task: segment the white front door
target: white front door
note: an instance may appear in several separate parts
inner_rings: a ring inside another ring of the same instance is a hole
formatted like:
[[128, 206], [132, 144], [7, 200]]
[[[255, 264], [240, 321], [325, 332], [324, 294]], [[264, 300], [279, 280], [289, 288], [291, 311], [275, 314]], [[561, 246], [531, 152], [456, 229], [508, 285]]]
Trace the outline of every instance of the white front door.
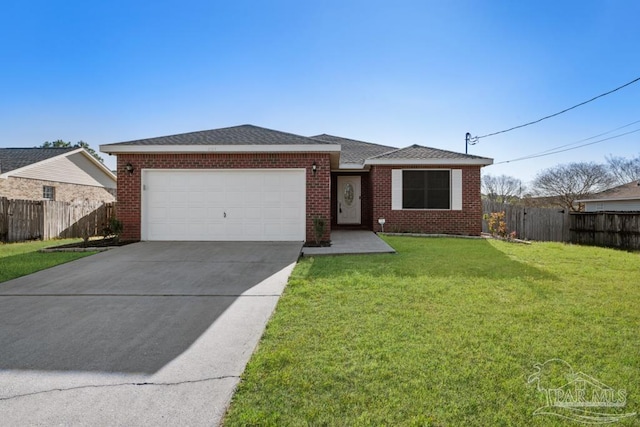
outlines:
[[361, 176], [338, 176], [337, 179], [337, 224], [361, 224]]

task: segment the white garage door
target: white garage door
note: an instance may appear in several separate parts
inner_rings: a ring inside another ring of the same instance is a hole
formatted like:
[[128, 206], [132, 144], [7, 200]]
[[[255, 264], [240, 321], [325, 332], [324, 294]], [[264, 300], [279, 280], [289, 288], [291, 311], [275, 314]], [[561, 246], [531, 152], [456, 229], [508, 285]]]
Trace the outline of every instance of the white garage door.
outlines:
[[245, 169], [241, 170], [142, 170], [142, 240], [211, 241], [305, 241], [305, 169]]

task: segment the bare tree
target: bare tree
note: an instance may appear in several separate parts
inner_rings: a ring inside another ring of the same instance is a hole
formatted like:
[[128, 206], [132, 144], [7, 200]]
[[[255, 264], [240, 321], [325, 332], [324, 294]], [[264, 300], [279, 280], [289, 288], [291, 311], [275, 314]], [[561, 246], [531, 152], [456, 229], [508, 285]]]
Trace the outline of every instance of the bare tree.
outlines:
[[504, 203], [508, 203], [514, 199], [520, 197], [524, 188], [521, 180], [507, 175], [496, 176], [488, 175], [484, 175], [481, 180], [483, 193], [490, 200]]
[[640, 180], [640, 154], [638, 157], [631, 159], [612, 155], [606, 157], [610, 173], [615, 177], [617, 183], [621, 185], [637, 180]]
[[615, 182], [615, 178], [610, 174], [606, 165], [589, 162], [579, 162], [555, 166], [538, 173], [533, 183], [534, 189], [539, 195], [544, 196], [557, 198], [558, 204], [572, 211], [578, 210], [578, 206], [574, 206], [574, 201], [583, 198], [589, 195], [606, 189], [612, 186]]

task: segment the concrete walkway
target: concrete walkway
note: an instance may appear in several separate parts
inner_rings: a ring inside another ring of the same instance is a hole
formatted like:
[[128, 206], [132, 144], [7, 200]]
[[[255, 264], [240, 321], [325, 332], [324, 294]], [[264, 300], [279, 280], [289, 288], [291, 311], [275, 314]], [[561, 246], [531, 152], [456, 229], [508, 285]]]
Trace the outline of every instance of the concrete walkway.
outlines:
[[0, 284], [0, 418], [2, 426], [45, 425], [101, 426], [218, 426], [246, 364], [254, 350], [274, 309], [300, 253], [301, 243], [270, 242], [142, 242], [98, 254]]
[[362, 254], [385, 253], [395, 253], [395, 250], [371, 231], [361, 230], [335, 230], [331, 232], [331, 239], [332, 245], [329, 247], [304, 247], [302, 251], [302, 256], [338, 255], [345, 254]]

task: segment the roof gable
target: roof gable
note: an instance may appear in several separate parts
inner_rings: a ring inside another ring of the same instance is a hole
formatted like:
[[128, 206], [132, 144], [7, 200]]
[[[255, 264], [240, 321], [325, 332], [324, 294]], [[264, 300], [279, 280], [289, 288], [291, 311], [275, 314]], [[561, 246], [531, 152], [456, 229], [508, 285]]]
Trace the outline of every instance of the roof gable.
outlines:
[[38, 179], [46, 181], [52, 181], [83, 185], [100, 186], [107, 188], [116, 188], [116, 177], [107, 167], [96, 159], [83, 148], [1, 148], [0, 153], [0, 178], [14, 177], [19, 178]]
[[0, 148], [0, 174], [3, 174], [46, 160], [77, 150], [77, 148]]
[[483, 157], [459, 153], [415, 144], [408, 147], [393, 150], [371, 158], [380, 159], [487, 159]]
[[394, 150], [366, 159], [365, 164], [394, 165], [416, 165], [445, 164], [456, 165], [461, 164], [486, 166], [493, 163], [493, 159], [484, 157], [466, 154], [423, 146], [414, 144], [408, 147]]

